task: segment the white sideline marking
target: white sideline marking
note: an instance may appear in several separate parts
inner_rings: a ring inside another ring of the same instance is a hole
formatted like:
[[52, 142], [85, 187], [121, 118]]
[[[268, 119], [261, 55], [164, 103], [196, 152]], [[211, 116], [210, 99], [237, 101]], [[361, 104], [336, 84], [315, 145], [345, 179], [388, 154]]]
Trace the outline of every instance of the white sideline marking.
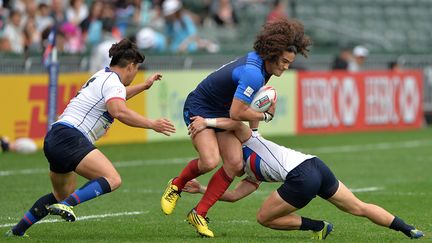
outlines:
[[[192, 159], [192, 157], [190, 158], [176, 158], [170, 159], [148, 160], [135, 160], [127, 161], [115, 162], [113, 163], [115, 167], [119, 168], [124, 167], [136, 167], [140, 166], [159, 165], [181, 164], [183, 163], [185, 164]], [[30, 169], [14, 170], [10, 170], [0, 171], [0, 177], [3, 176], [17, 175], [40, 174], [47, 173], [49, 172], [48, 168], [39, 168], [35, 169]]]
[[[410, 141], [399, 142], [389, 143], [379, 143], [356, 145], [330, 146], [310, 148], [294, 148], [295, 150], [304, 151], [308, 151], [308, 153], [314, 153], [318, 154], [327, 153], [335, 153], [367, 151], [395, 149], [401, 149], [405, 148], [406, 149], [432, 145], [432, 140], [412, 140]], [[126, 167], [133, 167], [155, 165], [185, 164], [193, 158], [189, 157], [185, 158], [160, 159], [156, 160], [136, 160], [115, 162], [113, 163], [117, 168]], [[34, 169], [8, 170], [0, 171], [0, 176], [22, 175], [33, 174], [39, 174], [48, 173], [48, 168], [36, 168]]]
[[225, 221], [229, 223], [240, 224], [249, 224], [256, 223], [249, 220], [228, 220], [230, 221]]
[[[159, 194], [163, 192], [163, 190], [143, 189], [136, 190], [124, 189], [119, 189], [119, 192], [126, 193], [130, 193], [153, 194]], [[350, 188], [348, 189], [352, 192], [366, 192], [379, 191], [385, 189], [381, 187], [366, 187], [364, 188], [356, 188], [352, 189]], [[263, 194], [267, 195], [275, 190], [259, 190], [253, 193], [256, 195], [259, 194]]]
[[364, 188], [352, 188], [354, 189], [349, 188], [350, 191], [353, 192], [369, 192], [383, 190], [383, 188], [377, 187], [368, 187]]
[[[93, 215], [89, 215], [85, 216], [77, 217], [77, 221], [81, 221], [85, 220], [96, 219], [111, 217], [116, 217], [127, 216], [145, 214], [149, 212], [147, 211], [136, 211], [132, 212], [127, 212], [115, 213], [107, 214]], [[61, 219], [46, 219], [48, 220], [43, 220], [39, 222], [37, 222], [37, 224], [44, 223], [50, 223], [61, 222], [65, 222], [65, 220]], [[7, 224], [0, 224], [0, 228], [9, 227], [13, 226], [17, 223], [11, 223]]]
[[304, 149], [304, 150], [308, 151], [312, 151], [316, 153], [329, 153], [352, 152], [364, 151], [368, 150], [370, 151], [377, 150], [384, 150], [400, 148], [413, 148], [432, 145], [432, 140], [412, 140], [408, 141], [389, 143], [376, 143], [372, 144], [354, 145], [333, 146]]
[[127, 161], [115, 162], [113, 163], [117, 168], [122, 167], [132, 167], [139, 166], [158, 165], [162, 165], [181, 164], [185, 164], [195, 158], [190, 157], [188, 158], [176, 158], [168, 159], [148, 160], [135, 160]]

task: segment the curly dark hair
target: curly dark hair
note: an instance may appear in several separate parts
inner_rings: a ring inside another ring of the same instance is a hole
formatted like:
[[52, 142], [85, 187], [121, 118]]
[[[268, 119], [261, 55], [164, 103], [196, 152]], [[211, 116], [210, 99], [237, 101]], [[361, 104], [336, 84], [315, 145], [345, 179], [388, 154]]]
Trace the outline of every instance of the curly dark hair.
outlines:
[[144, 61], [145, 57], [139, 51], [135, 43], [131, 41], [128, 39], [122, 39], [121, 41], [112, 45], [109, 51], [109, 55], [110, 59], [112, 57], [110, 64], [110, 66], [112, 66], [116, 65], [122, 67], [126, 67], [129, 63], [133, 62], [134, 63], [141, 63]]
[[304, 25], [299, 21], [294, 19], [284, 18], [280, 19], [264, 24], [262, 29], [257, 36], [254, 44], [254, 48], [257, 53], [263, 60], [274, 61], [285, 51], [299, 53], [307, 58], [308, 47], [312, 44], [311, 38], [304, 34]]

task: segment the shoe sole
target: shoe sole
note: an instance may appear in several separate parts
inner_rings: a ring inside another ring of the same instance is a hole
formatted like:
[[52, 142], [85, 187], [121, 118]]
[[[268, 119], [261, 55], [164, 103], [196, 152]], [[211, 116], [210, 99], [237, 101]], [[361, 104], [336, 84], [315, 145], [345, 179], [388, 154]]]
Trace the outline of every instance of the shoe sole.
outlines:
[[49, 208], [50, 214], [54, 215], [58, 215], [62, 217], [62, 218], [68, 222], [74, 222], [76, 218], [70, 213], [64, 210], [59, 209], [55, 208], [51, 208], [50, 210]]

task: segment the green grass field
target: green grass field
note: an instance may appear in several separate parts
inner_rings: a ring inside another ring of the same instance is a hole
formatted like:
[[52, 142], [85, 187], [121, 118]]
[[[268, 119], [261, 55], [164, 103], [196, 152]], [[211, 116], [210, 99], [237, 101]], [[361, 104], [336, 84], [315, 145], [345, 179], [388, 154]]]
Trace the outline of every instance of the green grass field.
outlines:
[[[311, 233], [296, 231], [289, 232], [270, 230], [259, 225], [255, 219], [256, 212], [269, 193], [277, 188], [279, 184], [263, 184], [258, 191], [247, 198], [235, 203], [218, 202], [207, 214], [211, 219], [210, 227], [217, 237], [213, 239], [201, 239], [192, 227], [185, 222], [186, 214], [200, 200], [200, 195], [183, 194], [174, 213], [169, 216], [163, 215], [160, 209], [159, 201], [168, 180], [178, 174], [188, 160], [196, 155], [189, 141], [176, 142], [107, 146], [99, 147], [114, 163], [122, 176], [123, 184], [117, 191], [75, 207], [75, 212], [79, 218], [75, 223], [60, 222], [57, 217], [49, 216], [43, 221], [35, 225], [27, 232], [32, 242], [58, 242], [63, 241], [86, 242], [201, 242], [205, 240], [213, 242], [310, 242]], [[372, 203], [378, 204], [424, 231], [426, 235], [421, 241], [432, 241], [432, 191], [432, 180], [430, 175], [432, 171], [432, 128], [413, 131], [399, 132], [384, 132], [286, 137], [273, 137], [272, 140], [286, 146], [317, 155], [331, 168], [337, 177], [353, 190], [360, 199]], [[23, 213], [42, 195], [50, 192], [50, 184], [48, 176], [48, 165], [41, 151], [31, 155], [0, 154], [0, 231], [5, 232], [22, 217]], [[366, 219], [355, 217], [344, 213], [318, 197], [298, 213], [311, 218], [324, 219], [334, 224], [334, 231], [326, 240], [332, 242], [401, 242], [410, 240], [401, 233], [377, 226]], [[23, 240], [0, 237], [0, 241], [10, 242]], [[206, 175], [199, 178], [203, 182], [207, 182], [211, 175]], [[86, 181], [79, 178], [78, 187]]]

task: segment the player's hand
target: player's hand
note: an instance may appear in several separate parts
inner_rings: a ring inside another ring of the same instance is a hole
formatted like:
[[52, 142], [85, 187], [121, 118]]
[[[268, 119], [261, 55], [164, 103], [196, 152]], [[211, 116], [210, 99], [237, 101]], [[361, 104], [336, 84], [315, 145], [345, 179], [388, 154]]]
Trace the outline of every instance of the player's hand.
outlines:
[[191, 179], [193, 180], [188, 181], [185, 186], [182, 190], [182, 191], [194, 194], [196, 193], [200, 193], [201, 184], [195, 179]]
[[273, 115], [274, 116], [276, 108], [276, 102], [272, 102], [272, 104], [269, 108], [267, 112]]
[[144, 84], [146, 88], [147, 89], [148, 89], [152, 86], [155, 81], [161, 80], [162, 76], [160, 73], [157, 73], [153, 74], [148, 78], [147, 79], [144, 83]]
[[264, 120], [265, 122], [269, 122], [274, 118], [276, 107], [276, 101], [272, 101], [272, 103], [268, 110], [265, 112], [265, 116]]
[[192, 137], [197, 136], [195, 135], [207, 128], [207, 124], [204, 118], [203, 118], [199, 116], [195, 116], [190, 118], [192, 121], [192, 122], [188, 127], [188, 135], [190, 135]]
[[159, 133], [162, 133], [167, 136], [170, 136], [170, 134], [175, 133], [176, 130], [174, 126], [168, 119], [162, 118], [154, 121], [152, 127], [153, 130]]

